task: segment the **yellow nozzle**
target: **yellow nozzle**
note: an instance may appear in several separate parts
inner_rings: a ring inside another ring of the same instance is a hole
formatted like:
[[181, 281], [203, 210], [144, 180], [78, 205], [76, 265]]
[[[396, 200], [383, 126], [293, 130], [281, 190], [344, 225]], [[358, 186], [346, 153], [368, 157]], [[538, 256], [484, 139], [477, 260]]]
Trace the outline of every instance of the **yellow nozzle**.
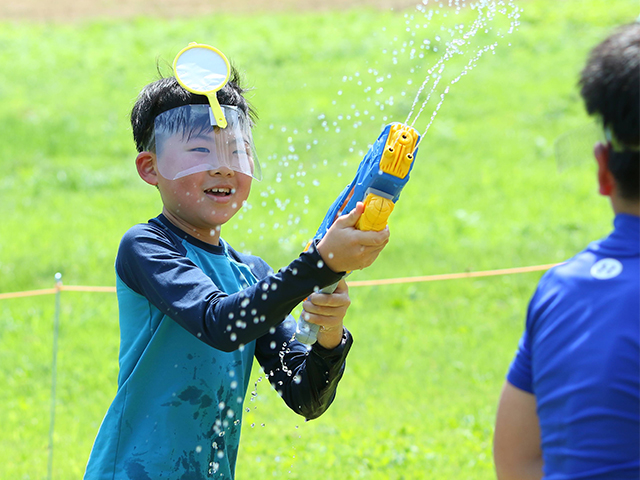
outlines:
[[409, 126], [398, 123], [391, 125], [380, 163], [380, 168], [383, 172], [399, 178], [405, 178], [409, 171], [414, 158], [413, 155], [419, 136], [416, 130]]

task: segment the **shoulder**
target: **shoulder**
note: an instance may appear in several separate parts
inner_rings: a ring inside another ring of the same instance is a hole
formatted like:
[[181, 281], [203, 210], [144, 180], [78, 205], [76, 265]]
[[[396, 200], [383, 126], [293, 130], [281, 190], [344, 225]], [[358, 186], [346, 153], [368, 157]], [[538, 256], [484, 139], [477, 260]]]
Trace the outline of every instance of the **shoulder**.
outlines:
[[140, 250], [153, 250], [160, 247], [168, 247], [183, 250], [182, 244], [179, 238], [170, 230], [153, 218], [150, 222], [135, 225], [128, 230], [122, 237], [118, 253], [119, 255], [128, 251], [132, 251], [140, 253]]
[[557, 287], [570, 288], [575, 285], [588, 280], [591, 276], [591, 268], [597, 260], [597, 256], [588, 248], [548, 270], [540, 279], [538, 289], [553, 289]]
[[638, 274], [638, 260], [611, 256], [604, 256], [590, 244], [587, 248], [566, 261], [550, 269], [542, 276], [532, 297], [529, 305], [527, 325], [531, 326], [541, 319], [552, 320], [572, 312], [573, 316], [582, 315], [589, 316], [589, 312], [612, 312], [625, 309], [629, 310], [637, 303], [640, 278]]
[[590, 269], [594, 262], [594, 255], [586, 249], [573, 257], [547, 270], [540, 279], [529, 303], [527, 318], [527, 325], [530, 329], [535, 319], [545, 312], [549, 312], [563, 302], [577, 295], [583, 295], [585, 290], [591, 288], [589, 279]]
[[610, 282], [602, 282], [608, 280], [615, 280], [615, 285], [617, 289], [623, 284], [638, 283], [638, 256], [615, 255], [600, 248], [601, 241], [595, 241], [582, 251], [571, 258], [547, 271], [539, 281], [539, 288], [552, 289], [559, 287], [570, 290], [579, 289], [583, 295], [591, 289], [603, 290]]
[[115, 262], [116, 274], [131, 287], [131, 278], [137, 276], [140, 272], [155, 269], [155, 264], [159, 261], [164, 263], [168, 261], [186, 256], [186, 250], [177, 236], [156, 219], [152, 219], [150, 222], [133, 226], [122, 236]]

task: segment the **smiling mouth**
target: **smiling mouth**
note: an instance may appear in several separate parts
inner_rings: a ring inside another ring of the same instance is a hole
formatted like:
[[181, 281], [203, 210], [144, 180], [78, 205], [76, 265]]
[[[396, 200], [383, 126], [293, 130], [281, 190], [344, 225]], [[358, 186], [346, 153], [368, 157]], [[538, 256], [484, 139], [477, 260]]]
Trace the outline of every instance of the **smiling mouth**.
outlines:
[[235, 190], [230, 188], [211, 188], [204, 191], [205, 193], [206, 194], [218, 197], [227, 197], [231, 195], [235, 192]]

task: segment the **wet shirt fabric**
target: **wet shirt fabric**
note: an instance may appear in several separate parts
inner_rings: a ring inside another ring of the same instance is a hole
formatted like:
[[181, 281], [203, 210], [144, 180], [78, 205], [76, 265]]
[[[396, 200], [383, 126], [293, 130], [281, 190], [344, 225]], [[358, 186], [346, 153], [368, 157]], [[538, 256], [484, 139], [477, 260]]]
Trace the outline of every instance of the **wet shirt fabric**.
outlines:
[[506, 379], [515, 387], [535, 395], [541, 431], [545, 480], [573, 480], [638, 479], [640, 475], [640, 283], [639, 261], [640, 241], [640, 218], [619, 213], [614, 220], [614, 230], [607, 238], [591, 243], [585, 250], [563, 264], [552, 269], [543, 276], [529, 306], [524, 333]]
[[316, 344], [311, 350], [293, 339], [295, 321], [288, 313], [314, 290], [336, 282], [341, 276], [322, 265], [316, 249], [304, 253], [287, 267], [275, 273], [258, 257], [238, 253], [222, 240], [220, 246], [211, 246], [185, 234], [161, 215], [148, 223], [135, 226], [123, 236], [116, 261], [117, 289], [120, 314], [120, 368], [117, 393], [101, 425], [88, 462], [84, 479], [233, 479], [241, 426], [243, 401], [247, 391], [253, 358], [258, 360], [270, 381], [290, 408], [310, 420], [321, 415], [333, 401], [352, 341], [350, 334], [345, 329], [341, 345], [330, 351]]

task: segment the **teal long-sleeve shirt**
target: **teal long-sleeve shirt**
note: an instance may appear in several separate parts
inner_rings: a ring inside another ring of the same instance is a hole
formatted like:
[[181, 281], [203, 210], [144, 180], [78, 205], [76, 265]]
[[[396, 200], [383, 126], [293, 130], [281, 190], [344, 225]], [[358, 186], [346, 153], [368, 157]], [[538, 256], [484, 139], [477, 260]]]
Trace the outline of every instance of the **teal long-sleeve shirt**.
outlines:
[[309, 419], [320, 416], [333, 401], [352, 341], [350, 334], [345, 330], [342, 344], [333, 350], [327, 350], [316, 344], [311, 350], [293, 339], [296, 323], [289, 314], [296, 305], [315, 290], [336, 282], [342, 276], [323, 266], [317, 251], [306, 252], [276, 274], [258, 257], [240, 254], [223, 241], [218, 247], [206, 244], [184, 233], [161, 215], [148, 223], [135, 226], [123, 236], [116, 261], [117, 287], [121, 329], [120, 368], [117, 393], [102, 422], [87, 465], [85, 479], [233, 479], [240, 436], [243, 402], [247, 391], [253, 358], [257, 358], [270, 381], [290, 408]]

